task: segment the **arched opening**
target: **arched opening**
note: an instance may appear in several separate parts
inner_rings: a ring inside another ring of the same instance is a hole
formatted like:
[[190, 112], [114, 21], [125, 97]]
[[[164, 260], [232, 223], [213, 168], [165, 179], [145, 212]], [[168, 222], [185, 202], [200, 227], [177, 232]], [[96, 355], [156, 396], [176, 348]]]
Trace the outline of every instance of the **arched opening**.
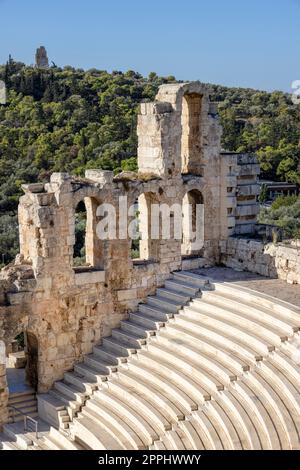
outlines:
[[195, 93], [188, 93], [183, 96], [182, 107], [182, 114], [181, 121], [182, 129], [181, 148], [182, 174], [189, 174], [202, 175], [202, 154], [201, 123], [202, 101], [202, 95]]
[[150, 193], [142, 193], [135, 202], [135, 217], [137, 218], [137, 222], [139, 237], [131, 240], [132, 258], [138, 261], [155, 261], [158, 259], [159, 241], [159, 233], [156, 237], [153, 228], [153, 221], [151, 218], [152, 211], [151, 209], [153, 204], [158, 204], [157, 194], [149, 192]]
[[131, 223], [131, 230], [129, 234], [131, 241], [131, 258], [134, 260], [141, 260], [140, 247], [140, 233], [139, 235], [140, 224], [139, 215], [140, 217], [139, 206], [139, 198], [137, 198], [134, 204], [134, 209], [133, 219]]
[[183, 257], [196, 256], [202, 256], [203, 252], [204, 238], [204, 202], [202, 193], [199, 190], [195, 189], [186, 193], [183, 199], [182, 206], [183, 217], [181, 253]]
[[97, 225], [98, 219], [96, 214], [99, 203], [93, 198], [86, 197], [78, 203], [75, 212], [75, 241], [73, 253], [73, 263], [74, 267], [81, 267], [103, 269], [103, 241], [97, 235]]
[[87, 218], [87, 214], [86, 207], [84, 201], [80, 201], [77, 206], [75, 212], [75, 240], [73, 256], [73, 262], [74, 266], [87, 266], [86, 255], [86, 240]]
[[23, 392], [32, 388], [37, 391], [38, 381], [38, 341], [36, 337], [32, 332], [22, 331], [6, 347], [6, 369], [7, 379], [10, 395]]
[[38, 341], [35, 335], [30, 332], [26, 332], [26, 355], [27, 359], [26, 370], [26, 382], [32, 386], [36, 391], [38, 384]]

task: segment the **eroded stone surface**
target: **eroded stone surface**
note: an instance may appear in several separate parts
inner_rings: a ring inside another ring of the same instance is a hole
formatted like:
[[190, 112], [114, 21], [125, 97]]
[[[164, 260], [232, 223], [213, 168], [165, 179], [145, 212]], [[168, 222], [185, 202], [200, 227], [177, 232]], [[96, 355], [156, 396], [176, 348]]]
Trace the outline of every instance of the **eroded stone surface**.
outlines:
[[240, 271], [247, 271], [259, 274], [263, 276], [274, 278], [278, 278], [285, 281], [289, 284], [300, 284], [300, 248], [292, 244], [276, 243], [265, 243], [259, 240], [247, 239], [230, 238], [220, 243], [221, 251], [221, 261], [227, 266]]

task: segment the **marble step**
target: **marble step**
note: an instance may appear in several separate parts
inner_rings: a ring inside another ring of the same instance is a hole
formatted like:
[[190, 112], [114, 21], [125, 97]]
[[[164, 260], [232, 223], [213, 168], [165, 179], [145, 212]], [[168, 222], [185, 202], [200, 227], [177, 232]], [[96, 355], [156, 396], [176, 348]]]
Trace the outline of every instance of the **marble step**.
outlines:
[[169, 319], [174, 317], [174, 313], [168, 312], [167, 312], [156, 306], [151, 305], [147, 304], [141, 303], [138, 307], [139, 312], [146, 315], [148, 317], [152, 318], [154, 321], [159, 322], [168, 322]]
[[262, 307], [257, 307], [254, 303], [238, 300], [234, 297], [224, 293], [218, 291], [203, 292], [202, 299], [210, 303], [237, 313], [245, 317], [258, 322], [272, 330], [281, 337], [292, 336], [295, 331], [295, 329], [290, 322], [278, 318], [272, 310]]
[[108, 337], [104, 338], [102, 343], [105, 348], [106, 349], [112, 353], [116, 354], [117, 356], [119, 355], [123, 357], [127, 357], [131, 355], [132, 354], [136, 354], [136, 348], [129, 345], [127, 344], [129, 343], [125, 343], [120, 339], [120, 335], [116, 334], [117, 338], [115, 337]]
[[107, 375], [107, 376], [116, 371], [118, 366], [114, 365], [113, 365], [109, 362], [107, 362], [99, 357], [99, 355], [95, 354], [89, 354], [84, 357], [84, 364], [94, 369], [99, 372], [99, 374]]
[[140, 430], [134, 427], [131, 422], [128, 423], [124, 420], [120, 420], [119, 416], [110, 409], [108, 409], [102, 404], [98, 400], [90, 399], [87, 404], [86, 409], [94, 412], [94, 416], [101, 420], [102, 418], [105, 419], [107, 424], [111, 429], [113, 433], [119, 435], [123, 435], [125, 440], [128, 442], [132, 449], [138, 450], [145, 449], [147, 445], [147, 439], [143, 440], [142, 436], [140, 434]]
[[[81, 377], [84, 384], [86, 383], [90, 384], [92, 388], [98, 384], [99, 384], [103, 383], [101, 382], [107, 380], [107, 378], [109, 374], [108, 373], [104, 374], [99, 372], [99, 370], [91, 366], [84, 363], [79, 363], [74, 365], [74, 372], [78, 375], [79, 379]], [[85, 385], [84, 388], [86, 389]]]
[[196, 286], [185, 281], [177, 280], [175, 279], [165, 280], [165, 287], [169, 290], [182, 294], [191, 298], [193, 297], [197, 297], [201, 292], [200, 288]]
[[176, 272], [173, 272], [173, 279], [176, 281], [187, 282], [187, 283], [198, 287], [199, 288], [208, 288], [210, 287], [210, 283], [208, 279], [202, 276], [186, 271], [180, 271]]
[[[255, 334], [263, 340], [272, 345], [280, 347], [282, 341], [287, 341], [288, 337], [286, 333], [281, 329], [275, 327], [275, 321], [272, 327], [268, 325], [264, 325], [262, 321], [257, 319], [249, 319], [249, 314], [245, 315], [239, 311], [236, 311], [228, 305], [224, 306], [225, 305], [220, 306], [216, 303], [211, 301], [208, 302], [206, 296], [202, 299], [196, 299], [193, 301], [191, 306], [201, 309], [201, 312], [205, 312], [212, 315], [212, 316], [229, 322], [238, 328], [240, 327], [251, 334]], [[289, 335], [293, 335], [292, 330]]]
[[121, 321], [121, 330], [122, 330], [126, 333], [133, 335], [142, 339], [146, 339], [150, 337], [155, 335], [155, 330], [142, 328], [139, 324], [135, 323], [132, 319], [128, 320], [125, 320]]
[[187, 295], [183, 293], [177, 291], [177, 292], [171, 289], [165, 287], [163, 288], [157, 288], [156, 293], [160, 298], [173, 301], [175, 303], [180, 304], [178, 305], [183, 305], [190, 301], [192, 296], [191, 295]]
[[112, 352], [104, 346], [102, 346], [97, 345], [93, 347], [93, 351], [94, 355], [98, 356], [100, 359], [111, 365], [117, 366], [121, 364], [122, 362], [126, 362], [127, 361], [127, 357], [125, 357], [119, 356]]
[[104, 391], [95, 392], [94, 396], [94, 400], [102, 404], [106, 409], [111, 411], [117, 415], [121, 421], [126, 422], [131, 428], [135, 430], [143, 441], [145, 445], [150, 446], [154, 440], [159, 440], [159, 434], [153, 426], [149, 423], [148, 418], [145, 418], [143, 411], [140, 407], [136, 407], [130, 402], [125, 401], [118, 396], [103, 390]]
[[237, 284], [233, 285], [232, 283], [220, 283], [216, 282], [214, 284], [216, 291], [223, 293], [228, 294], [238, 299], [241, 299], [243, 303], [247, 302], [252, 306], [256, 306], [266, 308], [269, 312], [273, 312], [274, 316], [275, 316], [283, 321], [289, 322], [289, 324], [294, 326], [296, 332], [300, 327], [300, 308], [289, 303], [262, 293], [258, 292]]
[[155, 307], [163, 312], [176, 314], [178, 311], [186, 302], [181, 302], [175, 299], [174, 300], [156, 295], [157, 296], [148, 296], [147, 299], [147, 305], [152, 306], [150, 307]]
[[185, 316], [192, 319], [201, 324], [209, 327], [218, 332], [221, 332], [224, 337], [232, 339], [237, 342], [238, 341], [252, 349], [258, 359], [267, 355], [271, 351], [275, 350], [275, 346], [261, 337], [258, 329], [250, 333], [247, 329], [245, 330], [242, 325], [237, 325], [232, 323], [223, 317], [219, 317], [215, 316], [198, 306], [190, 305], [189, 307], [185, 307], [183, 312]]
[[141, 338], [138, 336], [134, 334], [127, 332], [122, 329], [117, 329], [117, 328], [112, 330], [112, 338], [116, 340], [121, 342], [122, 344], [126, 344], [127, 346], [131, 348], [138, 349], [140, 348], [147, 343], [147, 342], [146, 338]]

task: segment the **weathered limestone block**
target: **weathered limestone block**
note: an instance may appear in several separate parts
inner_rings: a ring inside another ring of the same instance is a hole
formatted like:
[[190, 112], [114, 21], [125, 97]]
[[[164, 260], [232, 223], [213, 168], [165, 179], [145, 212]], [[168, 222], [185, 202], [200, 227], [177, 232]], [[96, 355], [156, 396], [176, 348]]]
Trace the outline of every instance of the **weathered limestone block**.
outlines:
[[71, 177], [68, 173], [64, 172], [56, 172], [51, 174], [50, 181], [52, 183], [56, 183], [61, 184], [66, 181], [68, 181], [72, 178]]
[[44, 184], [42, 183], [33, 183], [31, 184], [22, 184], [21, 186], [22, 190], [26, 193], [43, 193], [44, 191]]
[[119, 301], [130, 300], [136, 299], [137, 297], [137, 293], [136, 289], [132, 289], [128, 290], [121, 290], [117, 292], [118, 298]]
[[173, 109], [172, 105], [169, 102], [165, 102], [157, 101], [153, 103], [141, 103], [140, 108], [141, 115], [158, 114], [172, 113]]
[[89, 169], [91, 170], [85, 170], [85, 177], [90, 180], [103, 185], [106, 184], [112, 184], [113, 180], [113, 172], [108, 170]]
[[13, 352], [9, 354], [8, 359], [8, 367], [9, 367], [17, 369], [25, 368], [26, 364], [26, 359], [25, 352], [23, 351], [19, 351], [17, 352]]
[[79, 272], [78, 271], [75, 275], [75, 282], [77, 286], [82, 286], [88, 284], [102, 283], [105, 282], [105, 271], [100, 270], [102, 271]]

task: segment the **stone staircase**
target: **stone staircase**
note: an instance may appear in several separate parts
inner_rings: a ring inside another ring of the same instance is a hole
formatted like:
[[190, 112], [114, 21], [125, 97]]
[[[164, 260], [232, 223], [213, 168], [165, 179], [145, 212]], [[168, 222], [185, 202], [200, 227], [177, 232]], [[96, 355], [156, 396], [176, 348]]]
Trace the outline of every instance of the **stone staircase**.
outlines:
[[29, 428], [28, 432], [24, 433], [24, 416], [35, 419], [35, 421], [38, 420], [38, 412], [36, 392], [28, 387], [22, 391], [14, 392], [10, 393], [8, 402], [9, 410], [9, 419], [7, 424], [3, 426], [3, 431], [0, 435], [0, 448], [4, 450], [13, 450], [28, 449], [34, 446], [34, 440], [37, 445], [37, 439], [33, 438], [34, 432], [29, 431], [33, 422], [29, 422]]
[[18, 422], [24, 420], [24, 414], [33, 418], [36, 418], [38, 415], [37, 400], [35, 391], [33, 389], [29, 389], [21, 392], [10, 393], [9, 398], [8, 404], [9, 408], [9, 423]]
[[[174, 273], [172, 278], [133, 313], [98, 346], [71, 372], [66, 372], [62, 381], [56, 382], [49, 393], [38, 396], [40, 418], [52, 425], [50, 432], [44, 434], [36, 443], [32, 441], [35, 448], [110, 449], [154, 449], [300, 449], [300, 309], [292, 305], [237, 285], [215, 282], [194, 273], [181, 271]], [[11, 432], [12, 445], [17, 446]]]

